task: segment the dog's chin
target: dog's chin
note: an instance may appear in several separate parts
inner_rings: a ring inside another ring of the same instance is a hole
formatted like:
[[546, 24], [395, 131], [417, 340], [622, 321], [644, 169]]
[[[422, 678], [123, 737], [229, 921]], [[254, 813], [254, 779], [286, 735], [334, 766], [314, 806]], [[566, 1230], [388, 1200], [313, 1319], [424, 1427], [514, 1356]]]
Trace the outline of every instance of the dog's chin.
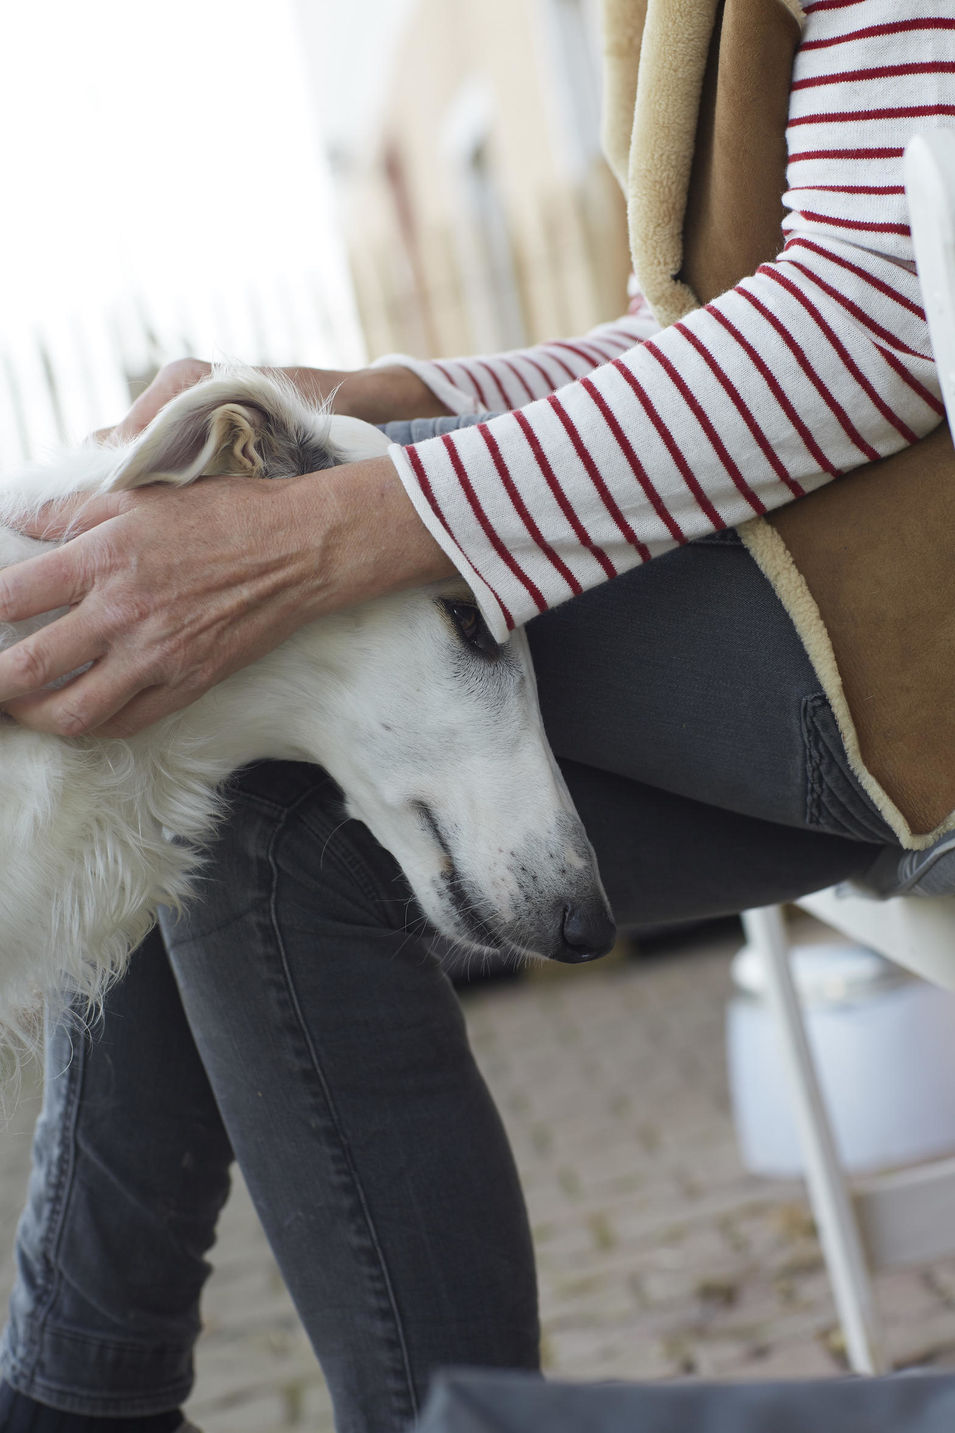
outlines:
[[492, 958], [497, 962], [504, 961], [517, 965], [532, 960], [546, 960], [547, 956], [538, 948], [512, 936], [503, 929], [505, 917], [497, 919], [474, 893], [469, 893], [455, 873], [445, 873], [432, 882], [425, 899], [418, 895], [418, 902], [426, 917], [442, 940], [459, 952], [483, 958]]
[[467, 952], [486, 956], [517, 955], [517, 951], [500, 938], [488, 921], [478, 915], [472, 902], [454, 891], [451, 881], [443, 874], [434, 879], [423, 891], [415, 890], [417, 902], [427, 920], [441, 939], [449, 944]]

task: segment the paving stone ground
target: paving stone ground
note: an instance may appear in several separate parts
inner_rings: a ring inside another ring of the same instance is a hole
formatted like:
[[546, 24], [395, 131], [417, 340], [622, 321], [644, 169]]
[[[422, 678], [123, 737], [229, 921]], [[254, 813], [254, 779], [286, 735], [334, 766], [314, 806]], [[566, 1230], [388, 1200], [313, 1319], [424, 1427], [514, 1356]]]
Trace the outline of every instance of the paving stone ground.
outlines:
[[[829, 1287], [800, 1185], [756, 1178], [743, 1172], [737, 1155], [726, 1086], [723, 1020], [730, 989], [729, 964], [739, 936], [726, 931], [662, 956], [552, 972], [520, 983], [475, 989], [464, 1000], [474, 1048], [508, 1126], [527, 1194], [539, 1262], [546, 1366], [551, 1373], [583, 1378], [764, 1378], [838, 1375], [844, 1368]], [[208, 1433], [276, 1433], [290, 1428], [330, 1433], [332, 1422], [325, 1389], [241, 1182], [237, 1184], [222, 1224], [208, 1293], [191, 1416]], [[955, 1260], [879, 1276], [877, 1286], [892, 1358], [898, 1364], [955, 1365], [955, 1266]], [[5, 1299], [11, 1275], [8, 1252], [24, 1183], [36, 1096], [28, 1092], [0, 1141], [0, 1295]]]

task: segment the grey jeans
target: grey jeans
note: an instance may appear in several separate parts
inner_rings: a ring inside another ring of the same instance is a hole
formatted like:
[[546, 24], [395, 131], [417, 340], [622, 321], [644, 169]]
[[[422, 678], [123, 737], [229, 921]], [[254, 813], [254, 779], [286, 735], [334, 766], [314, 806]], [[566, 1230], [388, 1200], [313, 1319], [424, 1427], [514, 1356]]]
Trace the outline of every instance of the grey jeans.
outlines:
[[[48, 1034], [46, 1100], [35, 1138], [34, 1167], [17, 1243], [18, 1277], [3, 1345], [4, 1374], [21, 1391], [62, 1409], [119, 1417], [173, 1408], [189, 1395], [201, 1290], [234, 1152], [331, 1388], [341, 1433], [398, 1433], [420, 1410], [433, 1369], [445, 1364], [535, 1368], [538, 1354], [534, 1264], [522, 1197], [503, 1129], [470, 1052], [455, 995], [426, 941], [405, 932], [407, 893], [394, 862], [356, 822], [342, 826], [339, 793], [319, 769], [277, 762], [249, 768], [232, 783], [232, 815], [212, 847], [200, 895], [178, 922], [167, 914], [108, 999], [103, 1020], [89, 1039], [63, 1024]], [[732, 531], [672, 553], [537, 620], [529, 628], [547, 729], [598, 855], [620, 926], [676, 921], [776, 901], [862, 873], [893, 838], [849, 771], [831, 712], [784, 611]]]

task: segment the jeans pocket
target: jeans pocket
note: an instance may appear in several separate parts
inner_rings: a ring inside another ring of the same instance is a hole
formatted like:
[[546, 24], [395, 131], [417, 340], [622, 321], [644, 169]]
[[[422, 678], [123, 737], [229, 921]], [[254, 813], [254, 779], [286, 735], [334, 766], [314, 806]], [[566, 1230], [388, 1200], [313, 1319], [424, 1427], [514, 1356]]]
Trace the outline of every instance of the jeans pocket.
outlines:
[[896, 837], [852, 771], [831, 705], [824, 692], [804, 697], [802, 704], [802, 729], [806, 760], [806, 822], [810, 828], [861, 841], [897, 845]]

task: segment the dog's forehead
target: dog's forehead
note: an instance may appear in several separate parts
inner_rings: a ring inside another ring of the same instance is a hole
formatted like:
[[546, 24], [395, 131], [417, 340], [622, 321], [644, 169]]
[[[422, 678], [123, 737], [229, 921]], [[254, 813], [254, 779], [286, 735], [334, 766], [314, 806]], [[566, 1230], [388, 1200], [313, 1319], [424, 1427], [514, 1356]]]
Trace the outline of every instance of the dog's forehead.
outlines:
[[391, 605], [398, 620], [424, 620], [431, 630], [433, 621], [446, 632], [455, 630], [448, 610], [452, 605], [463, 604], [477, 606], [473, 593], [465, 580], [457, 575], [419, 587], [408, 588], [392, 594], [390, 598], [376, 599], [370, 604], [373, 609], [383, 603]]
[[475, 603], [475, 599], [471, 589], [463, 578], [456, 576], [440, 584], [437, 590], [437, 595], [450, 601], [469, 603]]

